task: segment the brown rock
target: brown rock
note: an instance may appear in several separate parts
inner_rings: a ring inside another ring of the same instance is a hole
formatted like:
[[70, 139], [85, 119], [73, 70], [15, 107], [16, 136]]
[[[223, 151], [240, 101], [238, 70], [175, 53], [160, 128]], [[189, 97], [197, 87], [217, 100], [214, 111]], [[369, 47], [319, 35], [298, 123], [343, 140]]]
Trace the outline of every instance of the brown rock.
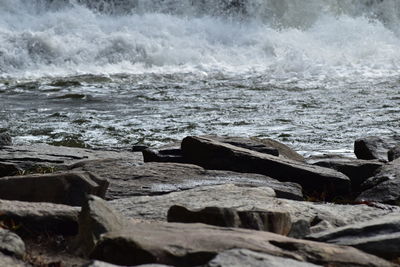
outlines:
[[256, 230], [267, 231], [283, 235], [288, 235], [292, 225], [289, 213], [277, 212], [271, 212], [259, 210], [240, 210], [229, 208], [211, 207], [195, 210], [189, 210], [182, 206], [174, 205], [169, 209], [167, 217], [168, 222], [193, 223], [201, 223], [224, 227], [243, 228]]
[[184, 156], [194, 163], [208, 169], [230, 170], [239, 172], [250, 173], [257, 173], [269, 176], [280, 181], [299, 183], [307, 193], [311, 195], [315, 193], [325, 192], [328, 199], [335, 196], [348, 194], [350, 190], [350, 180], [345, 175], [334, 170], [317, 166], [309, 165], [296, 161], [280, 158], [219, 142], [212, 139], [201, 137], [186, 137], [182, 142], [182, 149]]
[[57, 173], [40, 175], [12, 176], [0, 178], [0, 199], [34, 202], [49, 202], [59, 204], [63, 204], [75, 206], [81, 206], [85, 201], [86, 194], [92, 194], [104, 197], [108, 184], [106, 180], [88, 172], [65, 172], [61, 173]]
[[247, 249], [275, 256], [279, 256], [304, 261], [326, 265], [339, 266], [392, 266], [392, 264], [374, 256], [366, 254], [354, 248], [326, 244], [289, 238], [271, 233], [234, 228], [224, 228], [200, 224], [154, 223], [135, 223], [119, 231], [108, 233], [102, 236], [91, 255], [92, 258], [120, 265], [134, 265], [152, 263], [170, 264], [176, 266], [195, 266], [207, 263], [219, 253], [223, 251], [235, 248]]

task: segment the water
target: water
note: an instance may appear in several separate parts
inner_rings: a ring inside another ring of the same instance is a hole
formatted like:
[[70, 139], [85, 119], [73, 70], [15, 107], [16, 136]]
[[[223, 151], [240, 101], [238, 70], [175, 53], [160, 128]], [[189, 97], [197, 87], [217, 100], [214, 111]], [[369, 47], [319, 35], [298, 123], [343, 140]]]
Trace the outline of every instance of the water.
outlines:
[[354, 139], [367, 135], [389, 135], [398, 132], [400, 50], [400, 2], [396, 0], [180, 0], [116, 0], [102, 1], [0, 0], [0, 131], [9, 130], [17, 144], [40, 142], [96, 147], [129, 147], [135, 144], [158, 146], [191, 135], [208, 134], [268, 137], [282, 141], [303, 152], [320, 151], [351, 153]]

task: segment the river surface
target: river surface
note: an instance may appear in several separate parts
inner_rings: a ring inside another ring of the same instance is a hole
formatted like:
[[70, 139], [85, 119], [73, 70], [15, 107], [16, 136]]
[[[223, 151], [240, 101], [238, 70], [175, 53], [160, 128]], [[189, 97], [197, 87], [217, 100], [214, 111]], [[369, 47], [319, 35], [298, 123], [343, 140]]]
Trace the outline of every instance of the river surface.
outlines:
[[222, 0], [218, 1], [204, 0], [126, 0], [102, 1], [0, 0], [0, 131], [9, 131], [17, 145], [41, 142], [98, 148], [115, 147], [125, 148], [140, 144], [159, 146], [189, 135], [215, 134], [220, 135], [268, 137], [284, 142], [302, 153], [323, 152], [351, 153], [355, 138], [368, 135], [394, 135], [399, 131], [400, 89], [400, 1], [394, 0]]

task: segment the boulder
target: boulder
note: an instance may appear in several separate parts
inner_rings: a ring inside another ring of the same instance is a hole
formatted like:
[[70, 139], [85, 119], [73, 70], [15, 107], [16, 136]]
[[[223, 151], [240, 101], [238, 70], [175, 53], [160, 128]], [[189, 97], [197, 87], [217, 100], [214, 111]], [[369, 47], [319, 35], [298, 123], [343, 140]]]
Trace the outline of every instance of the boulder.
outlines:
[[32, 266], [27, 264], [26, 263], [11, 256], [6, 255], [0, 252], [0, 266], [9, 267], [7, 266], [18, 267], [27, 267]]
[[116, 231], [123, 228], [127, 222], [127, 220], [108, 206], [107, 202], [104, 200], [95, 196], [88, 196], [87, 202], [83, 204], [82, 209], [79, 215], [79, 234], [77, 238], [77, 244], [79, 252], [87, 256], [93, 249], [102, 234], [109, 232]]
[[352, 246], [368, 253], [373, 254], [388, 259], [397, 259], [400, 255], [400, 215], [389, 215], [366, 222], [354, 224], [315, 234], [308, 236], [307, 238], [312, 240], [350, 246]]
[[206, 207], [210, 207], [231, 208], [239, 210], [258, 210], [280, 212], [289, 212], [293, 224], [302, 219], [307, 221], [311, 227], [324, 220], [328, 222], [334, 227], [338, 227], [357, 222], [367, 221], [374, 218], [393, 213], [400, 212], [400, 207], [383, 205], [380, 207], [373, 207], [365, 205], [342, 205], [317, 203], [274, 198], [274, 191], [270, 188], [264, 187], [255, 188], [227, 184], [223, 185], [199, 187], [193, 189], [157, 196], [151, 196], [133, 197], [115, 200], [107, 202], [126, 217], [142, 220], [166, 221], [169, 208], [174, 205], [179, 205], [191, 210], [202, 209]]
[[[82, 266], [83, 267], [125, 267], [127, 266], [116, 265], [100, 261], [96, 261], [96, 260]], [[145, 264], [143, 265], [137, 265], [134, 267], [173, 267], [169, 265], [155, 264]]]
[[287, 159], [280, 158], [246, 149], [224, 143], [219, 142], [209, 138], [199, 137], [185, 137], [182, 142], [182, 149], [184, 156], [193, 163], [208, 169], [228, 170], [247, 173], [256, 173], [266, 175], [280, 181], [299, 183], [310, 196], [315, 194], [324, 195], [328, 199], [341, 195], [347, 195], [350, 190], [350, 181], [347, 176], [334, 170]]
[[0, 147], [7, 146], [12, 146], [12, 140], [11, 136], [7, 133], [0, 133]]
[[388, 152], [388, 160], [391, 161], [395, 160], [396, 159], [400, 158], [400, 145], [396, 145], [395, 147], [391, 148]]
[[260, 210], [239, 210], [231, 208], [211, 207], [207, 207], [202, 209], [190, 210], [182, 206], [174, 205], [168, 211], [167, 218], [168, 222], [193, 223], [201, 223], [224, 227], [244, 228], [256, 230], [267, 231], [287, 236], [291, 229], [291, 225], [292, 225], [289, 213], [279, 212], [272, 212]]
[[374, 175], [375, 171], [384, 165], [384, 163], [380, 161], [376, 160], [363, 160], [350, 158], [346, 157], [336, 156], [326, 156], [324, 157], [314, 157], [307, 159], [308, 163], [324, 167], [331, 168], [344, 174], [349, 177], [351, 181], [352, 191], [358, 192], [362, 183], [370, 177]]
[[49, 202], [59, 204], [64, 204], [74, 206], [81, 206], [85, 201], [86, 194], [92, 194], [104, 197], [108, 184], [106, 180], [95, 175], [89, 172], [64, 172], [58, 173], [40, 175], [12, 176], [4, 177], [0, 178], [0, 199], [34, 202]]
[[196, 266], [206, 264], [219, 253], [229, 249], [240, 248], [251, 250], [275, 256], [285, 257], [301, 261], [334, 266], [392, 266], [392, 264], [377, 257], [362, 252], [354, 248], [302, 240], [294, 239], [267, 232], [235, 228], [225, 228], [201, 224], [155, 223], [133, 223], [121, 230], [104, 234], [96, 245], [91, 255], [93, 259], [100, 260], [121, 265], [133, 265], [153, 263], [167, 264], [177, 266]]
[[142, 158], [141, 153], [137, 152], [123, 151], [114, 151], [112, 150], [106, 151], [77, 148], [57, 146], [53, 146], [45, 144], [31, 144], [33, 145], [11, 146], [3, 147], [0, 151], [0, 162], [14, 163], [21, 169], [26, 171], [26, 173], [33, 173], [37, 170], [49, 169], [52, 168], [58, 170], [66, 170], [69, 166], [83, 161], [105, 159], [122, 159], [129, 160], [132, 162], [142, 162]]
[[187, 159], [184, 158], [181, 150], [179, 149], [170, 149], [160, 150], [146, 149], [142, 151], [143, 157], [144, 162], [161, 162], [182, 163], [189, 163]]
[[361, 201], [377, 202], [389, 204], [394, 205], [400, 205], [400, 158], [393, 161], [380, 168], [374, 176], [370, 178], [362, 184], [363, 192], [357, 197], [357, 201], [363, 202]]
[[22, 172], [22, 170], [18, 165], [14, 163], [0, 162], [0, 177], [17, 175], [18, 174], [21, 172]]
[[24, 234], [36, 234], [41, 233], [63, 235], [76, 235], [78, 232], [78, 218], [79, 208], [63, 205], [48, 203], [35, 203], [15, 201], [0, 200], [0, 221], [11, 227], [13, 225], [17, 226], [17, 233], [21, 232]]
[[266, 186], [274, 189], [278, 197], [300, 200], [304, 199], [299, 184], [281, 182], [263, 175], [239, 173], [227, 171], [220, 171], [206, 170], [198, 166], [188, 164], [168, 163], [161, 163], [153, 162], [142, 164], [138, 164], [123, 160], [101, 160], [99, 161], [90, 161], [79, 164], [75, 166], [75, 170], [94, 172], [101, 177], [106, 178], [110, 183], [106, 196], [107, 199], [113, 199], [124, 198], [132, 196], [157, 195], [184, 190], [206, 185], [215, 185], [231, 183], [243, 185], [258, 186]]
[[21, 238], [19, 236], [12, 232], [8, 230], [4, 229], [0, 227], [0, 252], [3, 254], [10, 255], [18, 258], [22, 258], [24, 256], [25, 252], [25, 245]]
[[205, 265], [205, 267], [241, 267], [245, 266], [250, 267], [280, 267], [284, 266], [299, 267], [312, 267], [323, 266], [321, 265], [316, 265], [308, 262], [304, 262], [288, 258], [270, 255], [249, 250], [245, 249], [232, 249], [219, 253], [215, 258]]
[[362, 138], [356, 140], [354, 146], [354, 152], [358, 159], [362, 159], [369, 160], [376, 159], [384, 161], [388, 161], [388, 151], [392, 148], [400, 143], [400, 136], [383, 137], [371, 136], [366, 137]]

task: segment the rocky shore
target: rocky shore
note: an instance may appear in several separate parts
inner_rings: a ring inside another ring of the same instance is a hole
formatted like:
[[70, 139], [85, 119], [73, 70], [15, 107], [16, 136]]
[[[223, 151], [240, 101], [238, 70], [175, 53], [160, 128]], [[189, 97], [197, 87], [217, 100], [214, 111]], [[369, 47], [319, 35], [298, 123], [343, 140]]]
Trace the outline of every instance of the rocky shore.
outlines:
[[39, 144], [27, 146], [15, 146], [7, 133], [0, 135], [0, 266], [75, 266], [98, 267], [127, 266], [202, 266], [206, 267], [255, 266], [400, 266], [400, 137], [367, 137], [354, 141], [355, 158], [338, 155], [324, 155], [304, 158], [286, 145], [270, 139], [206, 136], [188, 136], [180, 142], [158, 150], [136, 146], [130, 151], [104, 151]]

